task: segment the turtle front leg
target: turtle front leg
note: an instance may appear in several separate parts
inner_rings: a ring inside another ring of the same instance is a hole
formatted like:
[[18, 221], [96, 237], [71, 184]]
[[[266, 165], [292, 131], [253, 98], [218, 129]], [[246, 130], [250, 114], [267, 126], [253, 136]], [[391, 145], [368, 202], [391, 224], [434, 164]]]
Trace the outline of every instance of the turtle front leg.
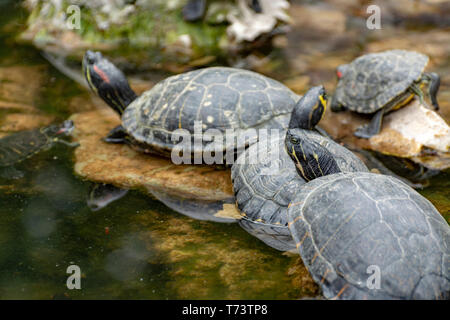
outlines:
[[105, 138], [103, 138], [104, 141], [108, 143], [118, 144], [122, 144], [126, 142], [126, 139], [128, 135], [125, 130], [121, 125], [119, 125], [111, 130]]
[[62, 139], [57, 139], [53, 142], [58, 143], [60, 143], [70, 147], [76, 147], [80, 146], [80, 143], [76, 142], [69, 142]]
[[361, 138], [368, 139], [377, 134], [380, 132], [384, 111], [385, 110], [381, 109], [377, 112], [376, 112], [371, 121], [368, 125], [365, 125], [358, 128], [354, 133], [355, 137]]
[[430, 72], [432, 73], [424, 73], [422, 79], [429, 81], [428, 89], [428, 93], [430, 97], [432, 105], [436, 111], [439, 110], [439, 106], [437, 100], [437, 95], [440, 85], [440, 76], [436, 73]]

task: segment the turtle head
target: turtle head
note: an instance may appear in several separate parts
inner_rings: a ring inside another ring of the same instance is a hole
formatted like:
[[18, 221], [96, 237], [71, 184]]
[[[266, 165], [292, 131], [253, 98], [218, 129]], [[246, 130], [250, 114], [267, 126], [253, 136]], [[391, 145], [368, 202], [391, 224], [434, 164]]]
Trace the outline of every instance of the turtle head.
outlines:
[[289, 129], [286, 134], [285, 143], [286, 149], [289, 155], [294, 162], [299, 175], [307, 181], [310, 181], [316, 178], [335, 173], [341, 172], [341, 171], [332, 153], [326, 148], [320, 144], [310, 139], [302, 129]]
[[348, 68], [348, 64], [344, 64], [339, 66], [336, 68], [336, 75], [339, 81], [342, 77], [343, 77], [345, 73]]
[[107, 59], [103, 57], [101, 53], [87, 50], [83, 58], [83, 73], [91, 89], [95, 92], [113, 109], [121, 115], [125, 109], [137, 96], [135, 92], [131, 89], [125, 75], [113, 64]]
[[74, 124], [72, 120], [67, 120], [60, 124], [53, 124], [46, 127], [42, 129], [42, 133], [48, 137], [50, 138], [54, 138], [62, 136], [69, 136], [72, 132], [74, 128]]
[[308, 90], [303, 96], [297, 103], [292, 112], [290, 121], [289, 126], [290, 129], [296, 128], [307, 129], [313, 129], [319, 122], [323, 116], [325, 112], [327, 105], [327, 96], [325, 90], [323, 86], [317, 86]]

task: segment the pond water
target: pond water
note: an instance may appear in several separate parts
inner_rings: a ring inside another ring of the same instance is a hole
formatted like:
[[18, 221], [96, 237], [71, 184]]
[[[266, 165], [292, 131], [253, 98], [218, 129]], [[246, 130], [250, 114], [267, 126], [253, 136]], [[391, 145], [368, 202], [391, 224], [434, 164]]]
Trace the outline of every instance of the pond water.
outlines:
[[[297, 256], [279, 253], [248, 234], [236, 224], [218, 223], [195, 220], [168, 209], [161, 203], [138, 191], [130, 191], [122, 198], [95, 212], [88, 207], [87, 202], [93, 183], [82, 180], [73, 174], [73, 149], [64, 145], [56, 146], [16, 166], [25, 176], [17, 180], [0, 180], [0, 299], [100, 298], [137, 299], [295, 299], [317, 295], [318, 291]], [[16, 126], [42, 125], [67, 119], [74, 110], [89, 109], [92, 104], [88, 91], [63, 75], [51, 66], [34, 47], [17, 43], [14, 37], [22, 27], [26, 13], [11, 1], [0, 5], [0, 119], [1, 136], [16, 129], [5, 129], [6, 122], [16, 119]], [[420, 192], [433, 202], [448, 222], [450, 217], [450, 175], [443, 173], [432, 179], [430, 186]], [[297, 62], [298, 72], [306, 72], [310, 78], [308, 85], [316, 84], [323, 73], [323, 57], [307, 66]], [[82, 272], [81, 290], [67, 290], [67, 266], [77, 264]], [[443, 80], [444, 113], [449, 120], [449, 84]], [[299, 56], [291, 56], [294, 50], [301, 55], [309, 54], [307, 49], [294, 47], [284, 53], [295, 63]], [[449, 70], [448, 54], [442, 68]], [[293, 32], [290, 41], [303, 35]], [[273, 75], [285, 81], [279, 70]], [[21, 118], [16, 115], [30, 114], [29, 118]], [[333, 81], [328, 73], [324, 81]], [[303, 78], [290, 78], [295, 80], [303, 83]]]

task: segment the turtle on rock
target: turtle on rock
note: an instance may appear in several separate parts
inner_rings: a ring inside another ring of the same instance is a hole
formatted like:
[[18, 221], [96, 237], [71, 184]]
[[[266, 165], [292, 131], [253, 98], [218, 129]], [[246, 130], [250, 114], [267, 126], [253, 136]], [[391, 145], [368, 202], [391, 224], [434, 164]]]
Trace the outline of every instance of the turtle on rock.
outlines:
[[359, 57], [349, 64], [342, 65], [337, 68], [338, 84], [330, 106], [332, 111], [348, 110], [363, 114], [374, 114], [370, 123], [357, 129], [354, 134], [357, 137], [367, 139], [380, 132], [383, 115], [391, 111], [402, 107], [408, 103], [416, 94], [424, 105], [422, 89], [427, 84], [432, 105], [435, 110], [440, 109], [436, 97], [440, 84], [439, 74], [423, 72], [430, 58], [425, 55], [417, 52], [401, 50], [391, 50], [382, 52], [367, 54]]
[[450, 226], [430, 202], [414, 190], [394, 177], [366, 172], [342, 172], [334, 154], [329, 149], [314, 142], [304, 132], [289, 130], [286, 136], [286, 148], [295, 164], [299, 175], [308, 181], [296, 190], [287, 211], [289, 228], [304, 263], [313, 278], [321, 288], [325, 297], [331, 299], [450, 299]]
[[[288, 227], [287, 211], [289, 203], [298, 191], [308, 180], [297, 174], [296, 167], [290, 158], [285, 147], [285, 129], [276, 136], [271, 135], [260, 139], [239, 156], [236, 162], [232, 167], [232, 180], [236, 203], [242, 217], [239, 221], [240, 226], [248, 232], [273, 248], [283, 251], [289, 251], [295, 249], [295, 245]], [[327, 103], [326, 93], [322, 85], [310, 89], [299, 101], [293, 111], [289, 126], [291, 132], [302, 132], [312, 144], [322, 146], [330, 151], [338, 168], [343, 171], [369, 171], [362, 161], [350, 151], [329, 138], [318, 133], [314, 129], [325, 111]], [[310, 170], [305, 166], [305, 172]]]
[[[170, 158], [175, 150], [180, 155], [179, 143], [181, 133], [189, 136], [188, 147], [181, 149], [184, 159], [186, 151], [190, 159], [202, 155], [207, 151], [216, 155], [220, 152], [225, 155], [229, 150], [241, 150], [258, 140], [258, 129], [282, 129], [287, 128], [291, 112], [300, 97], [279, 82], [254, 72], [240, 69], [224, 67], [211, 67], [188, 72], [166, 78], [138, 97], [130, 87], [127, 80], [122, 72], [98, 52], [86, 51], [83, 61], [83, 72], [90, 87], [112, 108], [121, 115], [122, 124], [111, 131], [104, 141], [115, 143], [126, 143], [141, 151], [165, 156]], [[200, 143], [194, 142], [197, 132], [202, 135]], [[208, 135], [212, 130], [214, 134]], [[228, 130], [233, 132], [228, 135]]]
[[46, 127], [31, 130], [21, 131], [4, 137], [0, 139], [0, 176], [9, 179], [17, 179], [23, 177], [23, 173], [15, 169], [14, 165], [19, 163], [41, 151], [50, 149], [55, 143], [62, 143], [71, 146], [71, 147], [78, 146], [78, 143], [70, 143], [60, 138], [70, 135], [74, 128], [74, 124], [71, 120], [67, 120], [62, 123], [57, 125], [53, 124]]

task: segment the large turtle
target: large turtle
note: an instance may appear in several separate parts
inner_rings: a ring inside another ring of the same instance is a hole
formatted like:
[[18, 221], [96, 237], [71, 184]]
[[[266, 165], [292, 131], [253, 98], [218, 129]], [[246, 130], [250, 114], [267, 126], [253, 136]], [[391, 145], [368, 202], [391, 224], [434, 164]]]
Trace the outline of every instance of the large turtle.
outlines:
[[[298, 175], [294, 164], [285, 149], [285, 131], [280, 131], [276, 137], [272, 134], [265, 137], [261, 137], [258, 143], [251, 146], [243, 153], [239, 157], [232, 167], [232, 175], [233, 187], [237, 206], [242, 216], [239, 223], [245, 230], [270, 246], [279, 250], [284, 251], [295, 249], [295, 245], [287, 225], [287, 206], [298, 191], [307, 181]], [[313, 142], [321, 145], [332, 153], [339, 168], [343, 171], [367, 171], [366, 166], [353, 153], [326, 137], [312, 130], [321, 118], [326, 106], [326, 99], [325, 90], [321, 85], [310, 89], [299, 101], [293, 111], [289, 126], [294, 132], [301, 131]]]
[[0, 139], [0, 175], [6, 178], [19, 178], [23, 176], [21, 172], [15, 169], [14, 165], [19, 163], [43, 150], [46, 150], [52, 147], [57, 142], [66, 144], [73, 147], [79, 144], [75, 143], [70, 143], [60, 138], [67, 136], [72, 132], [74, 125], [71, 120], [67, 120], [62, 123], [57, 125], [53, 124], [46, 127], [18, 132], [4, 137]]
[[[173, 151], [179, 154], [180, 149], [174, 149], [181, 136], [185, 142], [184, 134], [189, 145], [181, 150], [191, 156], [202, 155], [205, 150], [216, 155], [228, 151], [243, 148], [257, 140], [257, 129], [266, 128], [280, 129], [287, 127], [291, 112], [299, 97], [289, 89], [279, 82], [256, 73], [240, 69], [221, 67], [212, 67], [189, 72], [170, 77], [160, 82], [139, 97], [132, 91], [123, 73], [98, 52], [87, 51], [83, 60], [83, 71], [90, 86], [111, 107], [122, 116], [122, 125], [112, 130], [105, 141], [116, 143], [127, 143], [143, 151], [171, 157]], [[196, 143], [193, 134], [197, 137], [197, 132], [200, 136], [200, 143]], [[232, 131], [226, 139], [227, 130]]]
[[290, 230], [303, 261], [313, 278], [320, 286], [326, 298], [335, 299], [450, 299], [450, 229], [447, 223], [431, 203], [411, 188], [394, 177], [366, 172], [341, 172], [334, 155], [328, 149], [314, 143], [304, 133], [289, 131], [286, 138], [286, 145], [300, 175], [310, 181], [297, 189], [287, 212]]
[[412, 51], [398, 50], [391, 50], [383, 52], [369, 54], [359, 57], [349, 64], [342, 65], [337, 68], [338, 84], [330, 106], [333, 112], [347, 109], [355, 112], [374, 115], [369, 125], [361, 127], [354, 132], [355, 136], [362, 138], [369, 138], [380, 131], [383, 115], [392, 110], [397, 109], [405, 105], [416, 95], [423, 101], [422, 87], [428, 83], [428, 92], [433, 106], [437, 111], [439, 107], [436, 96], [440, 85], [440, 78], [438, 74], [423, 72], [429, 59], [426, 55]]

